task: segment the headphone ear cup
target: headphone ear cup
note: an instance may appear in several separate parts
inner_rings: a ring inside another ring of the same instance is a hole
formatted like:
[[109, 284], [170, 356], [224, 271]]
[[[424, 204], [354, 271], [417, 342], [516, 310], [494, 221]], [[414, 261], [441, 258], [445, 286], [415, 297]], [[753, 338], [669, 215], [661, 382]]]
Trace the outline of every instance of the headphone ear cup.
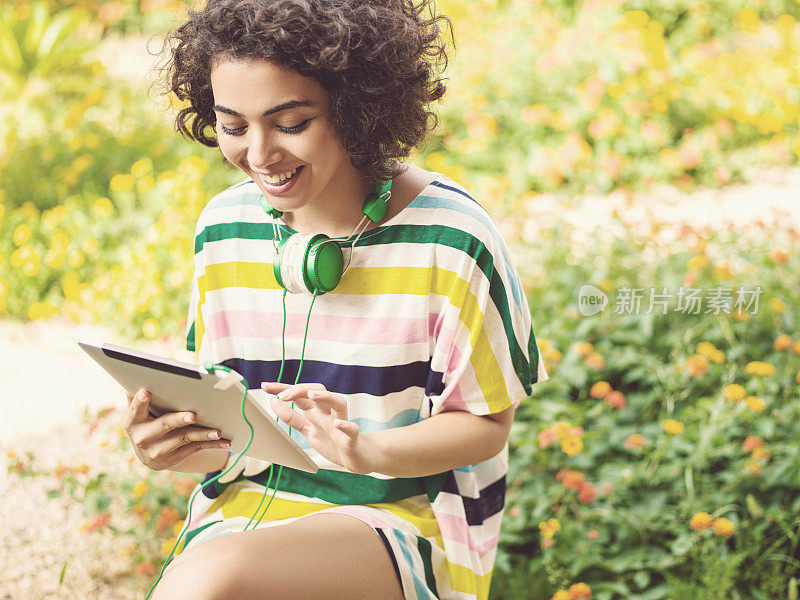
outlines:
[[337, 243], [324, 234], [302, 234], [296, 233], [279, 243], [273, 262], [273, 273], [278, 284], [291, 293], [321, 294], [331, 291], [338, 285], [343, 273], [344, 261], [343, 252]]
[[304, 261], [304, 280], [310, 292], [325, 293], [333, 290], [339, 283], [343, 274], [344, 262], [343, 252], [337, 243], [324, 234], [317, 234], [309, 240]]

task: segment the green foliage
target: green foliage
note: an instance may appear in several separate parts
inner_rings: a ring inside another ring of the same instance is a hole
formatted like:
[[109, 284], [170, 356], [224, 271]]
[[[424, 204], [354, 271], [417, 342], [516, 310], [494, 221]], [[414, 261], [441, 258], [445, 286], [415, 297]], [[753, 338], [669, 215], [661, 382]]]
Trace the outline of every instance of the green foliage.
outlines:
[[[508, 502], [492, 595], [497, 599], [546, 598], [578, 581], [590, 585], [593, 599], [642, 598], [731, 598], [782, 597], [800, 565], [800, 482], [794, 453], [800, 430], [800, 342], [789, 335], [800, 329], [800, 296], [794, 275], [800, 242], [797, 228], [772, 230], [767, 240], [761, 228], [705, 234], [688, 226], [672, 231], [662, 222], [643, 232], [615, 220], [598, 230], [581, 229], [562, 221], [543, 231], [529, 232], [520, 267], [528, 292], [541, 352], [550, 375], [520, 407], [511, 433]], [[596, 315], [584, 316], [577, 310], [578, 289], [588, 282], [607, 292], [610, 306]], [[691, 529], [690, 519], [700, 511], [732, 522], [732, 536]], [[703, 291], [698, 313], [680, 310], [677, 292], [681, 287]], [[760, 305], [736, 312], [736, 290], [761, 287]], [[643, 297], [639, 314], [624, 311], [625, 289], [639, 288]], [[726, 289], [731, 300], [727, 310], [709, 306], [710, 290]], [[570, 434], [581, 439], [582, 448], [571, 455], [558, 445]], [[668, 295], [669, 304], [649, 309], [649, 289]], [[559, 520], [549, 548], [542, 526], [549, 518]], [[685, 427], [680, 433], [668, 433], [670, 419]], [[625, 402], [615, 405], [607, 390], [620, 392]]]

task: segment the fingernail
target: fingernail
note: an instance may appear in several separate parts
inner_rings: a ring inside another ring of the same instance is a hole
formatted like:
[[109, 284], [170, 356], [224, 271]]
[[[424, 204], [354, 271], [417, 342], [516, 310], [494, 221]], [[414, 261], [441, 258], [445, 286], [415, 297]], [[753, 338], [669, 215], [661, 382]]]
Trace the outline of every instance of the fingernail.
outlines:
[[220, 449], [221, 448], [226, 448], [230, 447], [230, 443], [226, 442], [223, 442], [219, 444]]
[[287, 389], [288, 390], [283, 390], [283, 391], [277, 394], [277, 397], [282, 400], [288, 396], [289, 394], [289, 390]]
[[191, 415], [187, 415], [184, 419], [185, 423], [192, 423], [194, 419], [195, 418]]
[[213, 431], [209, 433], [208, 436], [210, 439], [219, 439], [219, 433], [215, 431]]

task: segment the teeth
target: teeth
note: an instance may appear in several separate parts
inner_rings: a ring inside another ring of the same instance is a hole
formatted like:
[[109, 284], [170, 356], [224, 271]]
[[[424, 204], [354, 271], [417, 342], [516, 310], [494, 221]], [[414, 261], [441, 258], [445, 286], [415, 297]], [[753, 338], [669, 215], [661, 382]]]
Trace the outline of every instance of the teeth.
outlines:
[[268, 183], [273, 185], [277, 185], [282, 183], [289, 179], [297, 172], [297, 168], [293, 169], [293, 170], [282, 173], [275, 175], [261, 175], [262, 179]]

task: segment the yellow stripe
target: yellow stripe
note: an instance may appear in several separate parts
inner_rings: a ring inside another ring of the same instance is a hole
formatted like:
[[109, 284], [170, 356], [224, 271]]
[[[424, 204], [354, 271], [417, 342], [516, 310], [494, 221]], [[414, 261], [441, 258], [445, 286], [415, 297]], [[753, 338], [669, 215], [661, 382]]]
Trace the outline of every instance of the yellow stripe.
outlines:
[[[459, 318], [470, 333], [470, 343], [473, 348], [470, 359], [476, 379], [490, 412], [499, 412], [511, 406], [502, 373], [485, 331], [481, 325], [484, 317], [478, 301], [469, 289], [469, 282], [457, 276], [455, 272], [435, 267], [354, 267], [331, 294], [367, 295], [372, 294], [402, 294], [425, 295], [432, 293], [448, 297], [449, 301], [459, 309]], [[204, 329], [201, 310], [207, 292], [230, 287], [244, 287], [254, 289], [280, 289], [274, 277], [271, 263], [232, 262], [209, 265], [198, 281], [200, 295], [198, 303], [196, 323], [196, 348], [203, 339]]]
[[274, 277], [272, 263], [234, 262], [212, 264], [205, 267], [204, 274], [198, 278], [199, 297], [196, 315], [195, 330], [195, 346], [198, 352], [205, 332], [201, 309], [205, 302], [206, 293], [230, 287], [240, 287], [254, 289], [280, 289]]
[[[422, 508], [406, 499], [395, 503], [382, 503], [359, 505], [385, 510], [413, 524], [420, 532], [422, 536], [436, 541], [437, 545], [444, 551], [444, 543], [438, 524], [432, 510]], [[220, 509], [224, 518], [241, 517], [250, 518], [255, 512], [263, 496], [263, 491], [251, 490], [243, 490], [231, 485], [212, 503], [207, 512], [212, 513]], [[333, 507], [348, 506], [323, 502], [305, 502], [281, 497], [279, 491], [270, 505], [265, 517], [268, 521], [276, 521], [300, 517]], [[271, 488], [261, 507], [260, 515], [272, 497]]]
[[484, 600], [488, 598], [491, 580], [493, 570], [484, 575], [479, 575], [472, 571], [470, 568], [447, 562], [447, 566], [450, 577], [450, 586], [456, 591], [471, 594], [476, 596], [478, 600]]

